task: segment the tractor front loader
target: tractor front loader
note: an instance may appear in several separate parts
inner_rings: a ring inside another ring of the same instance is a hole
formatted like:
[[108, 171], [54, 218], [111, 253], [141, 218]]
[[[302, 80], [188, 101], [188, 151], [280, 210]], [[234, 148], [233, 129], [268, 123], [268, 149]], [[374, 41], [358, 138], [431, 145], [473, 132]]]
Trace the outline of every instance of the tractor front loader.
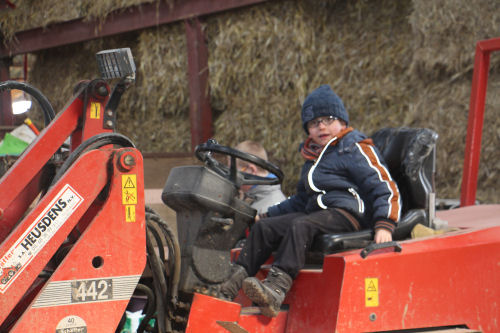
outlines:
[[145, 213], [142, 156], [129, 139], [113, 132], [116, 116], [116, 107], [123, 91], [134, 79], [135, 69], [129, 48], [100, 52], [97, 57], [107, 79], [120, 78], [112, 93], [106, 80], [100, 79], [77, 84], [73, 100], [56, 116], [46, 98], [35, 87], [10, 81], [0, 83], [1, 89], [22, 89], [33, 95], [40, 104], [46, 120], [46, 127], [0, 180], [0, 266], [2, 273], [0, 284], [0, 332], [113, 332], [120, 321], [146, 265]]

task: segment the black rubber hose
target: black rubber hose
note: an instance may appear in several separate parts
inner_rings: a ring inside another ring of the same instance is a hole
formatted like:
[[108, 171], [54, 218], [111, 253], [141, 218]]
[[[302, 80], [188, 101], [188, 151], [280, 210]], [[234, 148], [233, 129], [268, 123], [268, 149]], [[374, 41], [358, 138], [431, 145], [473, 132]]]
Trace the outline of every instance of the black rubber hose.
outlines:
[[[168, 258], [174, 258], [175, 249], [172, 247], [172, 243], [169, 239], [168, 235], [159, 221], [161, 219], [151, 208], [146, 206], [146, 219], [149, 225], [154, 232], [155, 238], [158, 244], [163, 244], [159, 249], [160, 257], [163, 263], [167, 263], [167, 256], [163, 248], [166, 246], [168, 250]], [[168, 272], [173, 272], [173, 260], [168, 260]]]
[[148, 227], [147, 234], [147, 248], [148, 258], [150, 262], [153, 273], [160, 283], [161, 288], [162, 292], [162, 297], [166, 297], [168, 289], [165, 277], [164, 272], [163, 266], [155, 251], [154, 246], [151, 239], [154, 238], [150, 229]]
[[59, 169], [54, 177], [50, 186], [56, 183], [69, 168], [85, 151], [99, 148], [103, 146], [112, 144], [117, 145], [123, 147], [131, 147], [135, 148], [135, 146], [131, 140], [125, 136], [121, 134], [117, 133], [101, 133], [90, 138], [85, 141], [76, 148], [68, 157], [63, 164]]
[[55, 113], [53, 108], [49, 101], [39, 90], [32, 86], [26, 83], [22, 82], [13, 81], [9, 80], [10, 81], [5, 81], [0, 83], [0, 92], [7, 90], [18, 89], [16, 90], [21, 90], [26, 92], [35, 98], [39, 104], [43, 112], [45, 124], [46, 127], [55, 117]]
[[164, 263], [166, 260], [164, 246], [166, 245], [162, 238], [157, 229], [155, 229], [148, 217], [148, 214], [146, 214], [148, 231], [149, 230], [150, 230], [154, 237], [158, 247], [159, 255], [161, 263]]
[[149, 320], [153, 317], [155, 310], [155, 302], [156, 304], [155, 296], [153, 292], [150, 288], [143, 284], [138, 284], [136, 288], [136, 290], [140, 291], [145, 294], [147, 298], [147, 302], [146, 306], [145, 315], [140, 324], [137, 330], [137, 332], [141, 332], [142, 333], [145, 329], [146, 325], [148, 325]]
[[174, 263], [173, 272], [173, 276], [171, 286], [171, 293], [173, 298], [177, 298], [178, 294], [178, 285], [180, 280], [181, 260], [180, 246], [177, 238], [171, 227], [157, 214], [156, 214], [154, 210], [147, 206], [145, 211], [153, 215], [148, 218], [154, 221], [161, 225], [163, 229], [166, 234], [166, 239], [169, 244], [169, 251], [172, 247], [172, 257], [170, 261]]
[[151, 232], [147, 230], [146, 244], [148, 256], [148, 261], [150, 265], [151, 270], [153, 274], [153, 283], [155, 287], [156, 293], [156, 304], [158, 329], [160, 333], [165, 333], [165, 307], [164, 300], [166, 296], [167, 292], [167, 287], [164, 275], [160, 263], [153, 246], [152, 241], [153, 236]]

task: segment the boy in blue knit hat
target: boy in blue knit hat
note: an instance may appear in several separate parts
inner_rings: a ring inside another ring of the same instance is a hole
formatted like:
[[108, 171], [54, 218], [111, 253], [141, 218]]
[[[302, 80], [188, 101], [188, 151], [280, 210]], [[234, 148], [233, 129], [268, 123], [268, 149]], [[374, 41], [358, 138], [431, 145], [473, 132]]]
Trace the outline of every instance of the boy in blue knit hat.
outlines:
[[[392, 236], [400, 216], [401, 205], [399, 192], [396, 184], [392, 179], [380, 155], [370, 139], [360, 132], [348, 126], [349, 118], [341, 99], [333, 91], [329, 85], [322, 85], [307, 96], [302, 106], [302, 119], [303, 127], [308, 137], [301, 147], [301, 153], [305, 160], [295, 194], [279, 204], [270, 207], [267, 212], [258, 217], [234, 266], [231, 278], [220, 287], [225, 299], [233, 300], [241, 287], [247, 296], [260, 307], [262, 314], [272, 317], [277, 315], [285, 296], [305, 262], [305, 254], [316, 236], [327, 233], [351, 232], [367, 228], [373, 228], [375, 232], [374, 241], [380, 243], [392, 241]], [[276, 251], [273, 264], [265, 280], [261, 281], [254, 276], [274, 251]]]

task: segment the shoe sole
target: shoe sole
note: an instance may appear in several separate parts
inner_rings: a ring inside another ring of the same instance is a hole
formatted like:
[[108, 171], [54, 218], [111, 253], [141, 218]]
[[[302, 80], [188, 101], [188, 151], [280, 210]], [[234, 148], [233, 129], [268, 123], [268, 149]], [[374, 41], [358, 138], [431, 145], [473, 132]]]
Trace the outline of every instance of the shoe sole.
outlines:
[[262, 314], [268, 317], [276, 317], [278, 314], [280, 309], [276, 309], [270, 301], [266, 292], [263, 288], [259, 280], [255, 278], [250, 278], [243, 281], [243, 290], [245, 294], [250, 300], [258, 305], [260, 309]]

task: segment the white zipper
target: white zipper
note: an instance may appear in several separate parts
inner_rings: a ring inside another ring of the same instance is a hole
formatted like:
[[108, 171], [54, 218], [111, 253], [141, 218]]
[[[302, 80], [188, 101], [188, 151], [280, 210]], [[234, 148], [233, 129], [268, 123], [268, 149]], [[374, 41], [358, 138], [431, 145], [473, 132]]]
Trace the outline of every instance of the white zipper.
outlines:
[[362, 200], [357, 192], [354, 188], [349, 188], [348, 191], [355, 197], [358, 202], [358, 209], [360, 213], [364, 213], [364, 211], [365, 209], [363, 200]]
[[323, 190], [321, 190], [315, 186], [313, 182], [312, 175], [314, 171], [322, 157], [324, 153], [328, 147], [333, 141], [337, 139], [337, 137], [334, 137], [325, 145], [317, 160], [315, 162], [309, 171], [308, 176], [308, 181], [309, 185], [313, 191], [325, 194], [326, 192]]
[[324, 153], [327, 149], [331, 143], [337, 139], [337, 137], [334, 137], [325, 145], [317, 160], [315, 162], [309, 171], [308, 176], [308, 181], [309, 185], [313, 191], [320, 193], [317, 197], [317, 203], [319, 207], [323, 209], [327, 209], [328, 207], [322, 203], [322, 198], [325, 193], [326, 195], [326, 191], [322, 190], [315, 186], [313, 182], [312, 175], [315, 169], [322, 157]]

